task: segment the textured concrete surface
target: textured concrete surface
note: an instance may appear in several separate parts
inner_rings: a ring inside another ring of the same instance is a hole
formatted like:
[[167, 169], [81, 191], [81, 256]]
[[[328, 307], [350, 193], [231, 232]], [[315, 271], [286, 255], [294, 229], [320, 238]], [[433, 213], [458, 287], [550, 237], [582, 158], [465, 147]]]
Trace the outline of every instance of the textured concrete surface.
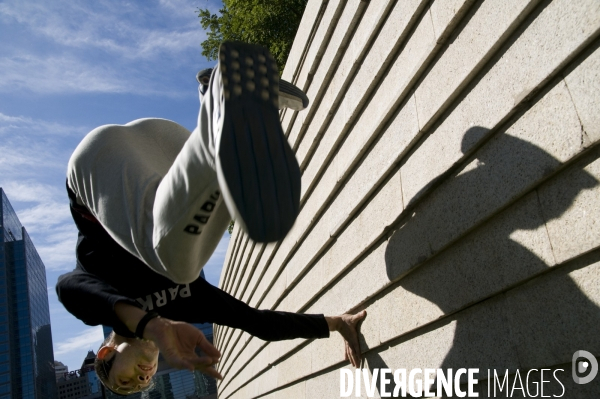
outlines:
[[[418, 122], [412, 97], [396, 116], [380, 138], [374, 144], [373, 148], [367, 153], [363, 147], [358, 147], [347, 152], [356, 151], [353, 157], [336, 157], [335, 164], [337, 171], [338, 180], [346, 174], [349, 164], [355, 161], [359, 152], [363, 152], [362, 161], [345, 182], [343, 188], [329, 211], [332, 223], [330, 230], [333, 235], [337, 235], [337, 227], [344, 223], [347, 214], [364, 201], [367, 194], [380, 185], [379, 181], [391, 170], [401, 154], [405, 152], [409, 144], [414, 138], [418, 132]], [[403, 205], [401, 196], [392, 203], [395, 207], [399, 204]]]
[[[382, 122], [385, 117], [390, 113], [398, 99], [408, 85], [424, 58], [428, 55], [435, 44], [435, 38], [431, 21], [428, 14], [426, 13], [407, 42], [398, 58], [396, 59], [381, 85], [373, 95], [373, 99], [366, 107], [349, 133], [348, 138], [340, 149], [336, 157], [341, 165], [337, 167], [339, 176], [346, 172], [351, 164], [355, 163], [360, 158], [360, 154], [366, 150], [367, 145], [376, 129]], [[411, 122], [416, 120], [416, 115], [412, 101], [409, 101], [401, 111], [401, 115], [395, 120], [407, 118], [408, 122], [406, 127], [408, 132], [404, 136], [411, 140], [414, 136], [410, 137], [412, 132], [418, 132], [418, 124], [412, 129]]]
[[273, 264], [273, 262], [268, 262], [271, 254], [274, 250], [275, 245], [269, 245], [267, 247], [259, 264], [260, 269], [258, 270], [258, 275], [261, 275], [260, 280], [255, 280], [251, 288], [245, 301], [252, 306], [256, 306], [261, 297], [266, 291], [267, 287], [274, 281], [274, 276], [278, 269], [277, 264]]
[[[314, 232], [304, 243], [292, 261], [285, 268], [287, 286], [298, 283], [306, 289], [294, 289], [300, 293], [293, 296], [297, 298], [302, 297], [302, 304], [310, 300], [321, 286], [336, 277], [354, 258], [360, 255], [378, 234], [382, 233], [385, 228], [402, 210], [399, 175], [395, 175], [369, 204], [359, 217], [350, 224], [347, 231], [333, 243], [333, 247], [328, 250], [312, 268], [309, 274], [319, 274], [322, 283], [311, 286], [298, 278], [299, 271], [303, 271], [302, 267], [310, 264], [310, 260], [315, 256], [315, 252], [329, 237], [330, 229], [326, 223], [324, 228], [319, 222], [315, 228]], [[314, 280], [313, 275], [305, 278], [310, 281]], [[269, 306], [273, 302], [265, 301], [265, 306]], [[320, 221], [327, 222], [327, 218], [323, 217]], [[348, 310], [348, 307], [339, 310], [341, 311]], [[374, 283], [379, 284], [375, 278]]]
[[[398, 2], [388, 18], [393, 18], [394, 24], [386, 24], [364, 60], [363, 59], [357, 74], [348, 87], [348, 91], [344, 93], [338, 108], [333, 108], [333, 102], [329, 103], [324, 100], [321, 106], [324, 120], [327, 115], [335, 110], [335, 114], [332, 119], [326, 134], [321, 140], [320, 144], [315, 153], [303, 176], [303, 196], [313, 180], [320, 173], [324, 160], [329, 159], [336, 146], [342, 138], [347, 125], [351, 117], [357, 112], [357, 108], [366, 101], [365, 93], [380, 77], [382, 65], [387, 59], [393, 46], [401, 36], [416, 9], [422, 6], [422, 1], [411, 0], [410, 2]], [[317, 114], [313, 123], [316, 129], [321, 129], [319, 114]], [[338, 96], [338, 92], [333, 85], [329, 91]], [[344, 84], [340, 81], [340, 88]], [[300, 147], [299, 152], [303, 151]]]
[[[470, 17], [468, 23], [451, 42], [440, 58], [431, 69], [416, 91], [417, 106], [419, 118], [422, 127], [426, 125], [440, 109], [444, 103], [451, 99], [454, 92], [463, 86], [468, 77], [480, 69], [479, 65], [488, 60], [497, 48], [499, 43], [511, 26], [521, 16], [524, 11], [530, 9], [530, 4], [538, 1], [531, 2], [520, 0], [489, 0], [481, 3]], [[431, 12], [436, 32], [443, 32], [461, 6], [467, 6], [473, 1], [456, 1], [433, 2]]]
[[329, 315], [341, 314], [353, 308], [366, 300], [370, 295], [386, 285], [387, 281], [385, 270], [385, 246], [381, 245], [363, 260], [346, 274], [342, 278], [336, 285], [322, 295], [307, 309], [307, 313], [323, 313]]
[[459, 23], [464, 15], [475, 2], [474, 0], [445, 0], [443, 1], [437, 1], [433, 2], [430, 8], [431, 17], [435, 30], [438, 41], [444, 40], [451, 34], [452, 34], [457, 23]]
[[315, 340], [309, 344], [310, 348], [309, 351], [312, 355], [310, 364], [311, 366], [311, 371], [316, 373], [327, 368], [335, 365], [344, 362], [344, 350], [345, 348], [343, 339], [339, 333], [331, 333], [331, 337], [328, 339], [323, 339]]
[[[405, 191], [405, 200], [410, 201], [416, 193], [459, 160], [486, 136], [484, 129], [464, 143], [462, 136], [471, 128], [479, 126], [488, 129], [494, 128], [522, 99], [528, 95], [556, 69], [566, 61], [578, 47], [587, 42], [600, 29], [600, 4], [592, 0], [571, 1], [557, 0], [545, 7], [537, 17], [481, 79], [456, 106], [451, 113], [411, 158], [406, 163], [406, 176], [417, 176], [419, 182], [406, 187]], [[548, 35], [548, 30], [555, 34]]]
[[[347, 2], [338, 2], [338, 6], [343, 6], [341, 14], [335, 24], [329, 41], [323, 53], [317, 68], [311, 68], [309, 72], [309, 81], [304, 85], [304, 89], [310, 100], [308, 108], [296, 115], [301, 118], [288, 129], [290, 132], [288, 138], [293, 148], [297, 148], [301, 141], [312, 143], [317, 130], [312, 129], [307, 132], [306, 128], [312, 119], [315, 113], [322, 109], [321, 105], [323, 97], [330, 93], [338, 91], [329, 89], [329, 83], [335, 71], [339, 70], [339, 61], [344, 55], [346, 47], [366, 6], [365, 2], [358, 0]], [[283, 126], [288, 127], [287, 123], [292, 120], [286, 116], [283, 121]]]
[[310, 47], [305, 57], [302, 69], [298, 72], [295, 84], [303, 90], [307, 89], [309, 83], [310, 73], [314, 71], [320, 62], [322, 55], [326, 48], [327, 42], [333, 31], [339, 18], [345, 2], [337, 1], [331, 1], [326, 4], [326, 8], [322, 16], [322, 19], [311, 41]]
[[305, 387], [306, 385], [304, 381], [293, 385], [279, 391], [274, 392], [263, 397], [266, 399], [277, 399], [300, 398], [307, 398], [306, 393]]
[[301, 22], [296, 35], [290, 54], [286, 63], [287, 65], [282, 74], [282, 78], [291, 82], [295, 81], [295, 76], [305, 49], [311, 36], [310, 33], [315, 26], [322, 5], [326, 3], [326, 0], [312, 0], [307, 2], [307, 5], [304, 11]]
[[225, 277], [229, 271], [228, 265], [228, 261], [231, 260], [232, 253], [235, 245], [233, 245], [236, 241], [241, 233], [239, 224], [235, 224], [232, 232], [230, 240], [230, 244], [228, 245], [227, 250], [225, 256], [226, 261], [224, 265], [222, 273], [221, 273], [218, 286], [223, 287]]
[[597, 332], [600, 324], [600, 258], [596, 255], [592, 264], [586, 265], [589, 258], [568, 267], [560, 269], [507, 293], [508, 310], [507, 314], [515, 347], [518, 351], [521, 365], [527, 369], [570, 362], [574, 353], [582, 348], [594, 354], [600, 352], [600, 343]]
[[254, 247], [250, 258], [248, 262], [248, 267], [245, 272], [243, 276], [239, 280], [239, 287], [237, 291], [233, 295], [239, 298], [243, 296], [248, 285], [251, 277], [255, 272], [259, 255], [261, 254], [264, 246], [264, 244], [258, 243], [259, 244], [254, 243]]
[[[443, 312], [447, 314], [487, 296], [499, 289], [512, 285], [552, 266], [552, 255], [539, 210], [536, 194], [532, 194], [520, 204], [516, 205], [492, 223], [475, 232], [442, 256], [437, 258], [402, 281], [403, 294], [392, 302], [395, 296], [392, 292], [377, 302], [390, 304], [378, 313], [376, 305], [368, 308], [369, 316], [363, 327], [363, 334], [368, 335], [369, 327], [381, 334], [382, 341], [387, 341], [416, 327], [434, 321], [442, 314], [437, 306], [444, 307]], [[320, 311], [330, 310], [334, 313], [343, 307], [336, 299], [345, 297], [352, 298], [346, 291], [367, 289], [372, 282], [367, 282], [369, 269], [382, 263], [378, 258], [370, 260], [371, 256], [329, 291], [314, 305], [314, 309]], [[335, 353], [340, 350], [323, 340], [320, 349], [311, 352], [323, 354], [319, 359], [336, 359]], [[470, 248], [489, 248], [488, 253], [472, 252]], [[372, 257], [381, 257], [381, 249], [373, 252]], [[396, 321], [402, 321], [406, 327], [397, 326]], [[526, 229], [515, 232], [515, 225]], [[331, 354], [322, 348], [331, 347]], [[433, 313], [426, 311], [428, 303]], [[537, 253], [529, 252], [528, 247], [534, 249]], [[373, 293], [377, 288], [370, 288]], [[360, 298], [360, 291], [355, 297]]]
[[235, 258], [240, 243], [243, 237], [243, 233], [240, 229], [239, 224], [234, 226], [234, 231], [232, 232], [236, 235], [232, 235], [234, 238], [228, 247], [228, 252], [222, 273], [221, 272], [219, 287], [226, 287], [228, 283], [231, 278], [231, 274], [235, 273]]
[[598, 105], [600, 93], [600, 50], [595, 50], [592, 54], [587, 57], [577, 68], [568, 75], [565, 79], [585, 132], [585, 145], [590, 145], [600, 140], [600, 116], [598, 112]]
[[226, 279], [223, 284], [224, 288], [229, 290], [234, 282], [238, 276], [241, 276], [240, 269], [240, 260], [243, 255], [244, 249], [248, 241], [248, 237], [244, 235], [240, 235], [239, 239], [234, 243], [234, 251], [231, 258], [231, 265], [236, 267], [229, 267], [229, 273]]
[[[396, 308], [399, 313], [380, 331], [380, 340], [386, 341], [436, 319], [444, 314], [449, 314], [498, 293], [543, 271], [554, 265], [553, 254], [535, 194], [531, 194], [504, 212], [492, 221], [476, 230], [441, 254], [417, 269], [399, 282], [399, 286], [379, 301], [388, 304], [387, 314], [392, 314]], [[386, 265], [389, 273], [397, 274], [396, 264], [402, 262], [402, 251], [397, 248], [397, 240], [392, 236], [386, 249]]]
[[274, 243], [269, 243], [267, 244], [263, 244], [265, 247], [263, 252], [260, 258], [258, 259], [256, 268], [255, 268], [254, 272], [250, 278], [247, 289], [241, 297], [242, 301], [248, 303], [249, 299], [252, 295], [258, 283], [260, 277], [263, 272], [267, 262], [272, 252], [277, 245]]
[[319, 260], [303, 278], [298, 281], [296, 286], [292, 290], [288, 292], [276, 308], [277, 310], [290, 311], [297, 311], [303, 307], [308, 301], [310, 301], [323, 286], [324, 282], [322, 275], [323, 268], [322, 263], [326, 262], [325, 257]]
[[262, 308], [270, 308], [274, 307], [276, 301], [282, 296], [286, 289], [287, 285], [287, 281], [286, 276], [284, 271], [277, 279], [274, 279], [275, 282], [269, 289], [263, 300], [261, 301], [260, 306]]
[[404, 368], [408, 369], [425, 368], [457, 369], [463, 367], [485, 369], [489, 368], [510, 369], [515, 370], [519, 365], [517, 354], [512, 346], [509, 327], [506, 321], [505, 299], [501, 297], [496, 299], [486, 301], [446, 319], [420, 330], [417, 336], [410, 336], [392, 344], [390, 348], [377, 354], [378, 356], [367, 354], [367, 359], [372, 361], [375, 365], [383, 364], [392, 369]]
[[398, 200], [400, 182], [396, 174], [389, 182], [366, 207], [358, 218], [354, 219], [337, 239], [334, 244], [323, 257], [323, 261], [319, 265], [323, 267], [321, 274], [324, 282], [331, 281], [337, 276], [359, 256], [364, 253], [377, 237], [382, 234], [389, 221], [403, 209]]
[[600, 159], [600, 148], [595, 147], [590, 155], [594, 160], [586, 164], [577, 164], [538, 190], [540, 201], [557, 262], [563, 262], [600, 246]]
[[[244, 349], [250, 337], [247, 333], [243, 332], [241, 334], [237, 334], [233, 336], [229, 335], [229, 340], [225, 340], [224, 344], [225, 344], [226, 351], [222, 351], [222, 355], [218, 367], [219, 371], [223, 374], [228, 374], [230, 379], [234, 377], [243, 367], [252, 354]], [[228, 380], [221, 382], [222, 383], [230, 384]]]
[[[599, 397], [600, 385], [575, 386], [570, 375], [570, 357], [575, 348], [600, 352], [595, 333], [599, 327], [600, 215], [600, 155], [597, 107], [600, 95], [599, 64], [600, 4], [594, 0], [473, 1], [469, 0], [333, 2], [310, 0], [284, 76], [296, 81], [317, 99], [306, 112], [282, 112], [284, 127], [305, 168], [302, 177], [302, 210], [293, 228], [283, 242], [252, 246], [236, 225], [219, 286], [255, 307], [330, 314], [366, 308], [368, 315], [359, 336], [369, 374], [376, 368], [480, 368], [514, 372], [537, 368], [564, 368], [566, 397]], [[307, 342], [302, 339], [267, 343], [238, 330], [220, 326], [214, 330], [216, 342], [223, 355], [219, 368], [227, 377], [219, 384], [220, 398], [338, 398], [341, 368], [353, 369], [345, 361], [341, 336]], [[561, 394], [553, 387], [544, 394]]]
[[[470, 228], [498, 211], [559, 168], [562, 163], [580, 151], [581, 130], [575, 110], [564, 83], [560, 82], [505, 132], [500, 132], [476, 153], [474, 158], [453, 177], [447, 179], [438, 187], [415, 210], [416, 214], [399, 230], [397, 239], [399, 248], [405, 248], [404, 263], [397, 271], [408, 270], [448, 244]], [[415, 184], [416, 165], [401, 169], [404, 196], [411, 197], [407, 192], [424, 183]], [[474, 127], [465, 132], [462, 142], [465, 147], [475, 136], [487, 135], [486, 129]], [[430, 152], [428, 159], [436, 159], [436, 153]], [[406, 244], [400, 244], [402, 237], [406, 240]]]
[[321, 218], [306, 239], [305, 239], [292, 260], [287, 264], [283, 278], [287, 279], [288, 285], [296, 279], [300, 273], [304, 272], [305, 268], [313, 262], [318, 252], [324, 244], [328, 241], [330, 237], [328, 229], [327, 219]]
[[254, 243], [246, 236], [245, 239], [240, 249], [239, 258], [237, 262], [236, 272], [231, 281], [227, 291], [235, 295], [244, 275], [247, 275], [247, 270], [249, 259], [252, 254], [253, 246]]
[[[336, 92], [336, 90], [330, 90], [329, 85], [334, 73], [338, 70], [340, 61], [344, 54], [349, 41], [353, 34], [367, 4], [360, 0], [353, 0], [345, 3], [341, 16], [335, 25], [335, 29], [328, 44], [327, 49], [323, 55], [319, 67], [312, 76], [310, 86], [306, 92], [307, 95], [311, 101], [306, 111], [302, 112], [306, 118], [310, 119], [321, 109], [320, 105], [322, 98], [326, 92]], [[308, 142], [312, 142], [316, 133], [314, 130], [309, 130], [306, 137], [301, 139]], [[293, 143], [296, 148], [299, 143], [292, 137]], [[305, 128], [304, 123], [298, 125], [304, 132]]]
[[283, 362], [278, 366], [279, 370], [277, 384], [280, 386], [296, 380], [306, 375], [311, 369], [311, 359], [312, 355], [311, 350], [308, 346], [301, 349], [293, 355], [293, 359]]

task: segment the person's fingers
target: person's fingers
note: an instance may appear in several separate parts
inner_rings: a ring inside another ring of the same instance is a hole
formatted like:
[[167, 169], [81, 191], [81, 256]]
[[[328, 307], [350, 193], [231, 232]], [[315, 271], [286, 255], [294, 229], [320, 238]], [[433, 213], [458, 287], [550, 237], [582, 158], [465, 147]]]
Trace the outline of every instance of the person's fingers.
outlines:
[[358, 365], [360, 362], [361, 354], [360, 345], [357, 338], [356, 340], [355, 338], [354, 342], [352, 342], [351, 347], [353, 355], [355, 359], [355, 361]]
[[189, 359], [189, 360], [192, 364], [194, 368], [208, 367], [214, 364], [213, 359], [209, 357], [205, 356], [194, 356], [194, 357]]
[[352, 356], [349, 346], [347, 350], [348, 356], [347, 354], [349, 361], [349, 363], [353, 366], [355, 366], [354, 362], [354, 358], [353, 360]]
[[202, 334], [198, 337], [197, 341], [196, 346], [200, 348], [207, 356], [209, 356], [214, 359], [218, 359], [222, 356], [221, 355], [220, 351], [213, 345], [209, 342], [203, 334]]
[[351, 346], [349, 345], [347, 341], [345, 342], [346, 350], [346, 356], [348, 360], [351, 364], [352, 366], [356, 367], [356, 364], [354, 354], [353, 354]]
[[344, 341], [344, 353], [345, 359], [346, 361], [350, 361], [350, 358], [348, 350], [348, 346], [346, 341]]
[[356, 353], [352, 347], [350, 347], [349, 351], [351, 359], [351, 362], [354, 367], [357, 367]]
[[223, 379], [222, 375], [214, 368], [209, 366], [206, 366], [202, 367], [198, 367], [196, 368], [197, 370], [214, 378], [221, 380]]
[[360, 366], [361, 358], [361, 353], [360, 344], [357, 336], [354, 336], [352, 341], [353, 342], [349, 343], [355, 364], [355, 368]]

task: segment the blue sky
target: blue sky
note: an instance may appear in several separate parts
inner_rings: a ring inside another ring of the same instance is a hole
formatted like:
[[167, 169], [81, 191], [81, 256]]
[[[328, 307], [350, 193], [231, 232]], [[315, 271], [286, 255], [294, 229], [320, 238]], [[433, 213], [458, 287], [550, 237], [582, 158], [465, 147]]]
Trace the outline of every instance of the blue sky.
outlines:
[[[220, 9], [220, 0], [140, 0], [136, 1], [98, 0], [1, 0], [0, 8], [0, 184], [33, 240], [46, 266], [55, 358], [69, 366], [70, 370], [78, 369], [89, 349], [96, 351], [102, 339], [101, 327], [88, 327], [69, 314], [58, 301], [54, 289], [58, 276], [74, 268], [74, 250], [77, 232], [70, 216], [65, 188], [66, 166], [71, 153], [86, 133], [98, 126], [106, 124], [123, 124], [142, 117], [159, 117], [175, 121], [191, 130], [195, 127], [199, 104], [195, 77], [196, 71], [214, 65], [202, 56], [200, 44], [205, 37], [195, 11], [199, 8]], [[208, 281], [217, 285], [229, 238], [227, 232], [205, 269]]]

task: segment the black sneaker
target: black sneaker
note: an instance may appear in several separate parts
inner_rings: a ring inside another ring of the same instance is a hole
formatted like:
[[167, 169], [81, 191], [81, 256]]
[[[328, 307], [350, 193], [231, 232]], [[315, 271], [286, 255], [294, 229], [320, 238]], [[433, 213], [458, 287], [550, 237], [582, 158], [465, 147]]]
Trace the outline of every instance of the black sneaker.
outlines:
[[280, 78], [279, 83], [279, 95], [278, 108], [281, 109], [286, 108], [290, 108], [294, 110], [299, 111], [303, 110], [308, 107], [309, 103], [309, 99], [303, 91], [294, 85]]
[[[288, 108], [298, 111], [305, 109], [309, 103], [309, 99], [303, 91], [294, 85], [280, 78], [279, 83], [279, 94], [278, 107], [279, 109]], [[200, 90], [202, 95], [206, 94], [213, 69], [211, 68], [200, 70], [196, 75], [196, 79], [201, 86]]]
[[210, 79], [213, 70], [212, 68], [208, 68], [202, 70], [197, 73], [196, 78], [196, 79], [201, 86], [200, 90], [202, 95], [206, 94], [209, 85]]
[[224, 198], [231, 215], [245, 230], [251, 239], [257, 242], [273, 242], [283, 239], [295, 222], [299, 209], [301, 175], [296, 158], [283, 133], [279, 118], [279, 76], [276, 63], [268, 50], [260, 46], [234, 42], [225, 42], [220, 46], [219, 63], [220, 81], [222, 85], [222, 127], [215, 138], [217, 175]]

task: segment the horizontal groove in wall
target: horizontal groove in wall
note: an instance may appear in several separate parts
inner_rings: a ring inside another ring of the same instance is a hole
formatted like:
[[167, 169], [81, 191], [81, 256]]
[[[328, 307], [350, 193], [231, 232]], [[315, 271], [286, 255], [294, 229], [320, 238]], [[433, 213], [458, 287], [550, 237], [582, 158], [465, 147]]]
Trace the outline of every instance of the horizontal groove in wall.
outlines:
[[[411, 198], [410, 204], [401, 216], [385, 227], [383, 231], [369, 239], [366, 247], [357, 257], [365, 256], [374, 245], [389, 236], [393, 230], [403, 224], [413, 209], [415, 209], [448, 178], [465, 166], [482, 147], [497, 134], [502, 132], [525, 112], [530, 109], [541, 96], [560, 81], [561, 75], [573, 68], [573, 64], [578, 64], [574, 57], [578, 57], [590, 46], [597, 46], [592, 41], [596, 40], [599, 32], [595, 31], [568, 56], [563, 59], [544, 79], [517, 98], [513, 107], [498, 123], [495, 127], [489, 129], [488, 136], [473, 147], [461, 158], [442, 174], [432, 181], [418, 196]], [[347, 227], [377, 193], [399, 167], [403, 166], [407, 157], [412, 156], [445, 119], [449, 115], [455, 110], [455, 103], [462, 101], [468, 93], [489, 70], [488, 65], [499, 62], [503, 53], [502, 46], [498, 45], [493, 55], [491, 49], [476, 68], [478, 72], [471, 72], [459, 85], [448, 99], [424, 126], [426, 132], [421, 132], [421, 136], [415, 142], [411, 143], [411, 149], [403, 154], [398, 156], [390, 166], [372, 186], [367, 190], [367, 194], [362, 198], [358, 198], [356, 202], [342, 219], [336, 224], [337, 228], [333, 232], [334, 238], [343, 233]], [[354, 158], [354, 164], [350, 163], [350, 167], [344, 169], [347, 175], [348, 181], [358, 169], [360, 165], [370, 152], [386, 129], [390, 120], [399, 111], [394, 109], [389, 115], [387, 121], [379, 124], [381, 130], [372, 136], [368, 146]], [[428, 259], [427, 263], [438, 254], [443, 252], [467, 234], [482, 224], [487, 222], [497, 214], [520, 198], [517, 199], [501, 208], [487, 218], [461, 233], [455, 240], [438, 249], [434, 257]], [[269, 254], [269, 260], [260, 273], [261, 277], [265, 275], [267, 267], [272, 267], [271, 263], [277, 248]], [[288, 285], [289, 290], [274, 303], [268, 305], [274, 308], [291, 292], [293, 285]], [[232, 329], [223, 328], [218, 330], [219, 337], [223, 334], [231, 337], [235, 334]], [[252, 256], [250, 251], [246, 254], [242, 249], [237, 259], [246, 259], [246, 266]], [[586, 154], [582, 153], [571, 159], [563, 168], [576, 161]], [[231, 277], [231, 284], [240, 285], [239, 275]], [[328, 248], [322, 249], [312, 258], [315, 262]], [[510, 37], [505, 34], [503, 40], [510, 44], [511, 38], [521, 34], [518, 32]], [[261, 255], [257, 257], [253, 269], [257, 272]], [[253, 290], [258, 289], [261, 278], [256, 278]], [[311, 264], [298, 276], [298, 280], [308, 272]], [[341, 276], [353, 265], [351, 264], [344, 268], [337, 277]], [[311, 225], [316, 226], [316, 221], [322, 214], [312, 218]], [[294, 243], [294, 248], [300, 248], [302, 239]], [[246, 286], [252, 286], [252, 281], [248, 277]], [[337, 195], [328, 197], [332, 204]], [[513, 25], [512, 29], [517, 31], [522, 27]], [[234, 267], [230, 257], [229, 268]], [[309, 307], [311, 303], [304, 305], [303, 309]], [[417, 88], [422, 79], [417, 79]], [[249, 341], [245, 341], [244, 347], [247, 347]], [[265, 344], [259, 348], [264, 351]], [[347, 183], [347, 180], [342, 180], [343, 184]], [[263, 296], [259, 304], [267, 296]], [[316, 294], [311, 300], [320, 295]], [[336, 283], [332, 281], [328, 286]], [[225, 356], [225, 363], [229, 362]], [[452, 39], [452, 34], [447, 36]], [[291, 258], [285, 258], [286, 262]], [[400, 108], [404, 105], [399, 103]], [[379, 296], [380, 292], [374, 294]], [[265, 251], [264, 247], [260, 250]]]
[[[318, 214], [317, 217], [312, 220], [314, 220], [318, 218]], [[257, 302], [260, 303], [260, 302], [261, 301]]]
[[[363, 353], [363, 357], [368, 357], [369, 353], [377, 352], [387, 347], [394, 346], [418, 337], [428, 331], [431, 331], [448, 322], [446, 320], [454, 318], [470, 309], [480, 305], [506, 293], [534, 284], [542, 278], [552, 278], [552, 276], [563, 276], [577, 270], [583, 269], [591, 265], [600, 261], [600, 250], [596, 249], [585, 254], [580, 255], [561, 264], [553, 267], [547, 270], [511, 286], [503, 290], [490, 295], [453, 312], [445, 314], [443, 318], [437, 319], [406, 332], [399, 336], [387, 341], [382, 342], [378, 345], [370, 348]], [[310, 373], [297, 380], [291, 382], [278, 388], [284, 389], [288, 386], [314, 377], [331, 369], [339, 368], [345, 362], [339, 362], [328, 366], [324, 369], [316, 373]], [[275, 366], [291, 358], [297, 350], [287, 354], [269, 365], [269, 367]], [[305, 343], [298, 348], [299, 351], [313, 341]], [[265, 369], [255, 375], [257, 377], [261, 376], [267, 369]], [[254, 378], [237, 388], [238, 389], [252, 382]], [[373, 301], [378, 300], [375, 297]]]
[[[294, 151], [297, 151], [299, 145], [304, 139], [307, 129], [320, 106], [323, 99], [328, 89], [331, 78], [337, 71], [343, 56], [351, 39], [355, 33], [355, 28], [360, 21], [368, 3], [361, 0], [354, 0], [353, 2], [349, 2], [339, 19], [346, 19], [351, 16], [349, 23], [345, 24], [338, 24], [330, 40], [329, 46], [332, 48], [327, 51], [328, 55], [323, 57], [320, 68], [315, 70], [312, 74], [311, 87], [315, 89], [307, 90], [307, 94], [311, 102], [306, 110], [303, 111], [300, 130], [292, 132], [296, 119], [290, 121], [286, 129], [287, 135]], [[302, 163], [299, 169], [303, 169]]]

